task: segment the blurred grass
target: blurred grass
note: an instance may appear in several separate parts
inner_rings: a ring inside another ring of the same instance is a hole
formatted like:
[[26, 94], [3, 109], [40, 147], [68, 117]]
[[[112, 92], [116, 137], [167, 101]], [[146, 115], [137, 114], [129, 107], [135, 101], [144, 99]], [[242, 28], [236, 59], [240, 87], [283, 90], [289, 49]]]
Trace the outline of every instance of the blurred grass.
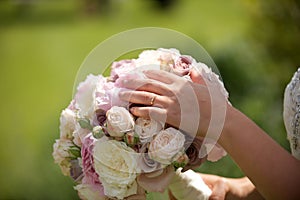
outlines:
[[[54, 164], [51, 153], [54, 140], [59, 137], [59, 117], [61, 110], [67, 106], [72, 97], [73, 84], [77, 70], [87, 54], [98, 44], [112, 35], [128, 29], [147, 26], [156, 26], [174, 29], [190, 36], [203, 45], [218, 63], [225, 63], [224, 59], [233, 59], [239, 50], [247, 50], [243, 43], [249, 20], [244, 8], [238, 0], [231, 0], [222, 5], [218, 0], [206, 1], [180, 0], [168, 10], [160, 11], [153, 6], [153, 1], [132, 0], [128, 1], [111, 1], [111, 10], [102, 14], [89, 14], [84, 11], [82, 1], [70, 0], [34, 1], [30, 4], [23, 7], [15, 1], [1, 0], [0, 5], [0, 61], [1, 65], [0, 80], [1, 101], [0, 108], [0, 157], [1, 161], [0, 174], [0, 199], [78, 199], [71, 180], [61, 174], [59, 167]], [[219, 66], [220, 71], [225, 73], [224, 81], [230, 92], [237, 91], [231, 99], [234, 104], [266, 129], [272, 131], [274, 120], [263, 119], [266, 117], [273, 117], [274, 113], [279, 116], [275, 121], [281, 120], [281, 110], [274, 107], [274, 112], [262, 113], [271, 99], [259, 100], [261, 96], [254, 95], [263, 95], [276, 80], [268, 82], [257, 82], [256, 86], [263, 84], [261, 91], [256, 91], [247, 99], [243, 99], [243, 90], [236, 89], [244, 82], [235, 82], [231, 72], [237, 72], [237, 76], [244, 76], [250, 80], [244, 84], [256, 82], [258, 75], [266, 74], [261, 63], [253, 61], [249, 63], [256, 65], [255, 70], [249, 74], [249, 69], [226, 66]], [[234, 177], [238, 177], [243, 175], [240, 170], [228, 156], [216, 163], [206, 163], [199, 168], [200, 171]], [[239, 58], [245, 56], [250, 59], [258, 59], [247, 52], [245, 55], [238, 53]], [[287, 142], [278, 136], [278, 141], [287, 148]], [[280, 124], [274, 128], [281, 135], [283, 130], [278, 131], [283, 124]], [[280, 99], [273, 107], [280, 105]], [[236, 66], [244, 64], [237, 61]], [[150, 198], [159, 199], [158, 195]]]

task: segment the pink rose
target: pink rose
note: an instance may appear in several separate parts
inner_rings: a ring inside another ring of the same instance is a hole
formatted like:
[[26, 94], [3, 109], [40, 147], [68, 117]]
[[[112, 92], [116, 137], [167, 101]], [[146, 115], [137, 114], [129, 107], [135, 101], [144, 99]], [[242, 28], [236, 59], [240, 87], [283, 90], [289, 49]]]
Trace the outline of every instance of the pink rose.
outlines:
[[106, 115], [107, 119], [106, 124], [107, 122], [107, 130], [110, 136], [115, 137], [123, 137], [125, 133], [133, 130], [134, 128], [134, 119], [133, 117], [128, 110], [122, 107], [116, 106], [115, 106], [111, 108], [111, 109], [107, 111]]
[[171, 72], [179, 76], [183, 76], [189, 74], [190, 71], [192, 66], [193, 61], [194, 61], [192, 57], [191, 56], [187, 56], [183, 55], [185, 56], [180, 56], [175, 62], [171, 69]]
[[143, 144], [141, 148], [140, 149], [139, 154], [140, 152], [138, 159], [138, 164], [141, 169], [141, 172], [146, 173], [151, 173], [161, 169], [162, 167], [160, 163], [153, 160], [149, 157], [148, 152], [148, 144]]
[[148, 151], [150, 158], [154, 160], [163, 164], [168, 165], [177, 160], [183, 153], [184, 148], [185, 136], [178, 130], [174, 128], [170, 127], [164, 130], [161, 130], [151, 142], [149, 146], [149, 151]]
[[207, 156], [206, 156], [203, 158], [199, 158], [199, 154], [203, 141], [204, 140], [200, 137], [197, 137], [193, 138], [186, 135], [186, 139], [185, 146], [186, 150], [185, 150], [187, 157], [188, 155], [189, 160], [188, 164], [184, 167], [184, 171], [188, 169], [195, 169], [199, 167], [202, 163], [206, 161]]

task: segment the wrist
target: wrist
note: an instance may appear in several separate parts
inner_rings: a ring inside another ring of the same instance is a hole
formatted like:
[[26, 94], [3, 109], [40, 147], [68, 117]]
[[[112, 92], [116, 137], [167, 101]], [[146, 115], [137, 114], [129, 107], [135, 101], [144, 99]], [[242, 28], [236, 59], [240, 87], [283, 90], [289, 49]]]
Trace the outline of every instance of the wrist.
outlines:
[[234, 126], [236, 126], [238, 122], [236, 120], [241, 118], [241, 114], [237, 109], [230, 105], [228, 105], [226, 111], [226, 113], [224, 125], [218, 141], [221, 146], [225, 146], [224, 145], [228, 139], [229, 141], [230, 139], [230, 133], [231, 133]]
[[252, 183], [247, 177], [242, 177], [244, 178], [226, 178], [227, 183], [228, 187], [227, 199], [235, 199], [232, 197], [239, 198], [245, 198], [251, 194], [255, 189], [255, 187]]

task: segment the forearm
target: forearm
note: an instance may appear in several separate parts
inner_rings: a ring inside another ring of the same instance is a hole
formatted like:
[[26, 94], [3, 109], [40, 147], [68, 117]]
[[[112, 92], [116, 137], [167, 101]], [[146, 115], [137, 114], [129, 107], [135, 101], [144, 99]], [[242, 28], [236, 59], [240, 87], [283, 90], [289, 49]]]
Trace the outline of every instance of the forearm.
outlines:
[[245, 173], [253, 182], [261, 194], [262, 194], [268, 199], [294, 199], [300, 196], [298, 187], [300, 184], [300, 168], [299, 161], [294, 158], [263, 131], [253, 122], [240, 112], [233, 108], [229, 108], [227, 114], [224, 129], [218, 141], [238, 164]]

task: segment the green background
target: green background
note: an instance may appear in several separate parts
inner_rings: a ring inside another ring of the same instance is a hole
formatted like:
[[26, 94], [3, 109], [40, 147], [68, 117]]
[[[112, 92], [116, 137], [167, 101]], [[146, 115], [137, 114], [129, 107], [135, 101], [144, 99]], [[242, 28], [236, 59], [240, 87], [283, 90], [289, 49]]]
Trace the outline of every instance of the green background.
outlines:
[[[71, 179], [62, 175], [58, 166], [54, 164], [52, 156], [52, 146], [55, 139], [59, 137], [59, 114], [70, 102], [76, 73], [84, 59], [95, 46], [112, 35], [133, 28], [149, 26], [169, 28], [183, 33], [193, 38], [207, 50], [216, 63], [221, 73], [225, 86], [229, 90], [231, 103], [246, 114], [265, 130], [281, 145], [289, 151], [289, 147], [282, 119], [282, 103], [284, 88], [299, 65], [300, 23], [299, 2], [288, 0], [280, 3], [272, 0], [267, 3], [258, 0], [250, 1], [229, 0], [224, 3], [216, 0], [206, 1], [183, 0], [169, 1], [160, 5], [158, 0], [39, 0], [1, 0], [0, 5], [0, 95], [0, 199], [78, 199], [77, 195], [73, 188], [73, 183]], [[239, 177], [244, 175], [230, 157], [226, 157], [215, 163], [207, 162], [200, 167], [198, 171], [232, 177]], [[158, 199], [158, 195], [151, 198]]]

